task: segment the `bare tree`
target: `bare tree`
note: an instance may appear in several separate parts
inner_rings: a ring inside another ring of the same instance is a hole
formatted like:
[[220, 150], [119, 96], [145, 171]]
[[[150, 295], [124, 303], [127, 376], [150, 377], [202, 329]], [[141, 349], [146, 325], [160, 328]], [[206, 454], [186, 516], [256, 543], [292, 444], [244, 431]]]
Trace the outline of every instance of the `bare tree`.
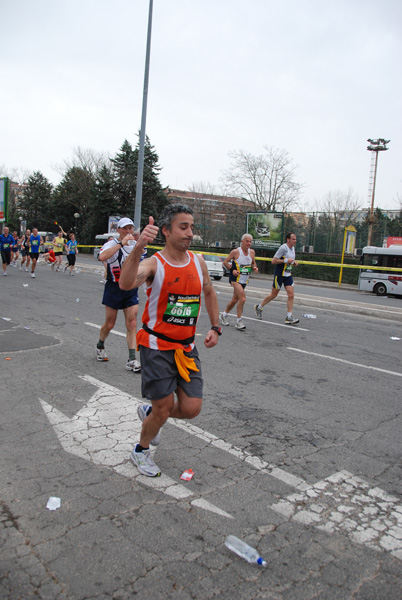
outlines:
[[361, 210], [361, 200], [351, 187], [347, 192], [336, 190], [328, 192], [321, 202], [316, 202], [318, 213], [319, 211], [318, 222], [318, 230], [325, 235], [326, 241], [326, 246], [325, 251], [329, 253], [334, 252], [338, 252], [342, 250], [344, 232], [344, 228], [352, 224], [356, 225], [358, 214]]
[[229, 153], [233, 161], [231, 166], [223, 175], [223, 181], [226, 189], [229, 193], [246, 198], [254, 203], [256, 210], [267, 211], [286, 211], [297, 202], [303, 185], [297, 182], [295, 178], [298, 165], [294, 165], [286, 150], [264, 146], [265, 154], [256, 156], [242, 150]]
[[210, 183], [211, 182], [198, 181], [200, 182], [193, 182], [191, 186], [187, 186], [189, 191], [195, 193], [199, 193], [211, 195], [218, 195], [220, 194], [219, 190], [217, 190], [215, 185]]
[[338, 190], [334, 190], [327, 193], [322, 200], [316, 202], [316, 211], [328, 213], [333, 213], [347, 217], [349, 221], [353, 221], [356, 217], [356, 213], [360, 211], [362, 206], [362, 199], [350, 188], [345, 192]]
[[101, 168], [108, 165], [110, 161], [106, 152], [99, 152], [92, 149], [86, 149], [79, 147], [73, 148], [73, 157], [69, 160], [64, 160], [63, 163], [52, 165], [53, 169], [63, 177], [64, 177], [66, 173], [75, 167], [82, 169], [94, 176], [98, 174]]
[[0, 166], [0, 177], [7, 177], [11, 181], [17, 183], [21, 185], [26, 182], [32, 173], [27, 169], [20, 167], [7, 168], [4, 164]]

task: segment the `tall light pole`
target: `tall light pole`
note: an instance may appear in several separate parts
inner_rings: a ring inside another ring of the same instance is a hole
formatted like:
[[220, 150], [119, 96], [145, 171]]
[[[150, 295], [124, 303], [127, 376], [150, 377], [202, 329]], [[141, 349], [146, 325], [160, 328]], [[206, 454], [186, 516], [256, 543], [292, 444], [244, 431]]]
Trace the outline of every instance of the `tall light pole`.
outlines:
[[148, 27], [146, 53], [145, 68], [143, 93], [142, 116], [141, 123], [140, 138], [138, 162], [135, 205], [134, 218], [134, 225], [136, 230], [140, 227], [141, 219], [142, 197], [143, 180], [144, 160], [144, 154], [146, 131], [146, 120], [147, 106], [148, 90], [149, 72], [150, 58], [151, 42], [152, 22], [153, 0], [150, 0], [149, 5]]
[[374, 206], [375, 190], [377, 170], [378, 156], [378, 152], [389, 150], [386, 146], [390, 141], [382, 138], [375, 139], [377, 140], [369, 139], [366, 141], [369, 142], [369, 146], [367, 146], [367, 150], [373, 152], [370, 171], [369, 186], [369, 195], [371, 192], [371, 207], [369, 220], [368, 239], [367, 245], [371, 246], [373, 224], [374, 218]]

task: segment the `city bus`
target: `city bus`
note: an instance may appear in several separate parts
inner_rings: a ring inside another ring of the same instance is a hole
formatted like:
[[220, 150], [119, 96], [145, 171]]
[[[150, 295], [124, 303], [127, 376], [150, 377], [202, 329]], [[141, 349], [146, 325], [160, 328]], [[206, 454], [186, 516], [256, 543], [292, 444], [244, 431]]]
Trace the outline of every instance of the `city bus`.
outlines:
[[[402, 245], [395, 245], [387, 248], [381, 247], [368, 246], [363, 248], [360, 262], [363, 265], [370, 266], [370, 269], [361, 269], [359, 274], [358, 289], [372, 292], [380, 296], [390, 294], [402, 296]], [[378, 270], [377, 267], [400, 269], [400, 272], [383, 270]]]

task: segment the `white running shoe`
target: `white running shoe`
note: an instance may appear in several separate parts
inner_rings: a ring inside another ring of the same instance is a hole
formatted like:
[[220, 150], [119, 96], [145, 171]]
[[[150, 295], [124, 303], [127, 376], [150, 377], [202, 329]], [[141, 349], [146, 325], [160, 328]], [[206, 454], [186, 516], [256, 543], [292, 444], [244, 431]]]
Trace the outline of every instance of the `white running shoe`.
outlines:
[[34, 278], [35, 278], [35, 273], [33, 272], [31, 272], [31, 277]]
[[226, 317], [223, 313], [219, 313], [219, 320], [221, 324], [225, 326], [229, 326], [229, 321], [227, 319], [227, 315]]
[[29, 269], [27, 268], [24, 269], [26, 270], [24, 271], [29, 272]]
[[246, 329], [246, 327], [243, 322], [241, 318], [238, 322], [237, 320], [236, 327], [235, 325], [236, 329], [237, 329], [242, 331]]
[[295, 324], [299, 322], [299, 319], [295, 319], [292, 314], [291, 317], [286, 317], [285, 322], [287, 324]]
[[[148, 413], [149, 408], [151, 408], [151, 405], [144, 404], [140, 404], [142, 405], [138, 406], [137, 411], [139, 417], [142, 423], [144, 421]], [[161, 431], [159, 431], [155, 437], [151, 440], [150, 444], [154, 446], [155, 446], [159, 445], [160, 441]]]
[[98, 361], [108, 361], [108, 358], [106, 354], [105, 349], [101, 349], [97, 348], [96, 350], [97, 358]]
[[7, 272], [5, 271], [4, 270], [3, 276], [7, 276]]
[[161, 472], [158, 466], [154, 462], [149, 449], [145, 450], [141, 452], [136, 452], [135, 447], [131, 453], [130, 457], [132, 461], [137, 467], [140, 473], [146, 476], [151, 477], [156, 477], [161, 475]]
[[263, 310], [261, 308], [260, 309], [258, 304], [257, 303], [254, 307], [255, 313], [258, 319], [262, 319], [262, 314]]
[[138, 360], [134, 359], [132, 361], [128, 360], [126, 365], [126, 369], [130, 371], [136, 372], [140, 372], [141, 370], [141, 366]]

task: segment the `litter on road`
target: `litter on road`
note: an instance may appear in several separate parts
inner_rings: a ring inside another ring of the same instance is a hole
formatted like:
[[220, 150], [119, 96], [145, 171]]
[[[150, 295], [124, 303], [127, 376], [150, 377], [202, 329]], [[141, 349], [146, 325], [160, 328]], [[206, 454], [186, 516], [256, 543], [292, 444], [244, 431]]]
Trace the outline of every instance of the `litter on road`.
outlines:
[[57, 497], [50, 497], [48, 500], [46, 507], [49, 510], [55, 510], [61, 507], [61, 499]]
[[190, 481], [194, 475], [194, 473], [191, 468], [186, 470], [185, 470], [181, 476], [180, 479], [187, 481]]

